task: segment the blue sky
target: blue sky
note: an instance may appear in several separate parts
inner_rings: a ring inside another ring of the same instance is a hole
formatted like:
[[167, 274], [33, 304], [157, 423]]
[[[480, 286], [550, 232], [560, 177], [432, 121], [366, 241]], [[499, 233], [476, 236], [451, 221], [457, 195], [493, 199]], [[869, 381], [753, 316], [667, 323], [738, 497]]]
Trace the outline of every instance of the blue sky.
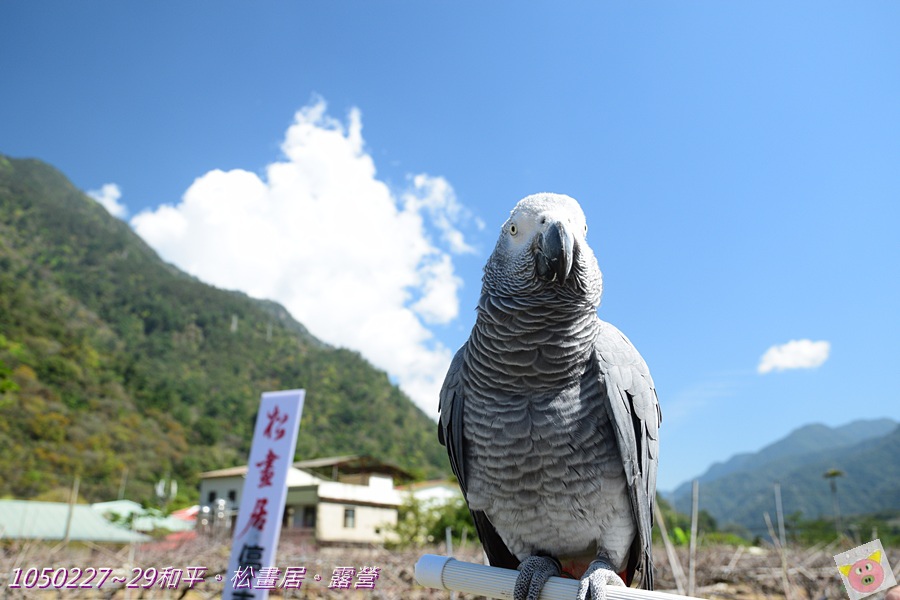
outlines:
[[[513, 203], [530, 192], [567, 192], [583, 204], [606, 287], [600, 315], [627, 333], [651, 366], [663, 408], [660, 489], [668, 489], [738, 452], [755, 450], [806, 423], [842, 424], [858, 418], [900, 417], [900, 402], [892, 381], [898, 369], [900, 222], [900, 4], [889, 2], [571, 2], [85, 2], [0, 2], [0, 153], [45, 160], [111, 206], [168, 260], [212, 283], [278, 299], [325, 341], [357, 348], [393, 376], [431, 415], [442, 370], [472, 326], [483, 264]], [[798, 367], [758, 372], [764, 353], [793, 340], [810, 340], [785, 349], [773, 365]]]

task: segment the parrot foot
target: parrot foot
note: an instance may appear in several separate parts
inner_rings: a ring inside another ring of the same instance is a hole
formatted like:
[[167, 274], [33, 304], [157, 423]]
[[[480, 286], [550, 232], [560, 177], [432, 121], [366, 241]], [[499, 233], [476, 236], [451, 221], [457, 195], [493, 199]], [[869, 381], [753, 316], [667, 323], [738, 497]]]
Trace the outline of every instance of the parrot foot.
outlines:
[[591, 563], [580, 581], [580, 587], [577, 600], [607, 600], [606, 591], [606, 585], [624, 586], [626, 585], [609, 563], [602, 559], [597, 559]]
[[560, 562], [549, 556], [530, 556], [521, 562], [519, 566], [519, 574], [516, 580], [513, 593], [513, 600], [538, 600], [542, 589], [544, 585], [551, 576], [560, 576], [561, 570]]

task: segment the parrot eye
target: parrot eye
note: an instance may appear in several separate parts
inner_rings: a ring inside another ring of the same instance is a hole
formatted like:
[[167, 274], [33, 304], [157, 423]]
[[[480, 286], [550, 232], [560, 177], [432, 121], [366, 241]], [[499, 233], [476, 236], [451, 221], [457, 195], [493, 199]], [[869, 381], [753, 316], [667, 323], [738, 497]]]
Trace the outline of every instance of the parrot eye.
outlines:
[[586, 235], [588, 231], [588, 228], [587, 224], [585, 224], [584, 229], [584, 234]]
[[514, 236], [517, 234], [518, 230], [516, 224], [512, 223], [509, 227], [509, 231], [510, 235]]

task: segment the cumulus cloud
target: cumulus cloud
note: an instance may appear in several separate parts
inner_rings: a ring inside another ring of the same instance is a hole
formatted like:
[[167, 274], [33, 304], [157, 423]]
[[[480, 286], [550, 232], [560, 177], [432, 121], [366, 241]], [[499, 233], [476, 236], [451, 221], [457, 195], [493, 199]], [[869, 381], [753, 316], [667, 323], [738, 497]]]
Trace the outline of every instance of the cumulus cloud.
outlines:
[[121, 191], [117, 184], [111, 183], [106, 183], [98, 190], [90, 190], [86, 194], [102, 205], [112, 215], [118, 218], [125, 218], [127, 215], [127, 208], [122, 204], [118, 202], [121, 197]]
[[830, 343], [826, 341], [813, 341], [806, 339], [792, 340], [785, 344], [772, 346], [762, 356], [757, 370], [760, 374], [791, 369], [805, 369], [818, 367], [828, 359], [830, 350]]
[[[448, 182], [443, 178], [419, 174], [412, 178], [413, 189], [405, 194], [403, 199], [407, 208], [414, 211], [426, 211], [441, 233], [443, 239], [455, 253], [473, 253], [475, 249], [465, 242], [464, 236], [456, 224], [461, 220], [467, 221], [471, 219], [471, 215], [467, 209], [457, 201], [454, 191]], [[479, 229], [485, 228], [483, 222], [477, 221]]]
[[211, 171], [196, 179], [177, 206], [165, 205], [133, 217], [132, 226], [162, 257], [203, 280], [220, 287], [242, 290], [255, 297], [278, 300], [317, 337], [331, 344], [356, 349], [377, 366], [387, 371], [427, 414], [435, 416], [439, 388], [452, 356], [426, 326], [450, 322], [458, 315], [460, 279], [454, 273], [452, 255], [472, 251], [461, 229], [474, 221], [445, 179], [424, 174], [410, 176], [408, 189], [397, 192], [378, 179], [374, 162], [363, 146], [361, 111], [352, 109], [345, 123], [328, 116], [325, 102], [319, 99], [298, 111], [281, 144], [284, 158], [267, 166], [263, 177], [245, 170]]

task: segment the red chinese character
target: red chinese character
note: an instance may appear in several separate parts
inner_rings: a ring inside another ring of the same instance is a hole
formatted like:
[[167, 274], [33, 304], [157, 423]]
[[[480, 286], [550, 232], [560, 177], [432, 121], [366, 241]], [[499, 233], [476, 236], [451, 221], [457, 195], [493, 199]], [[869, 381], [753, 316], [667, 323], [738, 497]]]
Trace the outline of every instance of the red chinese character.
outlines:
[[275, 436], [273, 440], [279, 440], [285, 435], [285, 429], [277, 426], [284, 424], [290, 416], [287, 414], [281, 414], [277, 404], [275, 406], [273, 412], [265, 414], [269, 420], [269, 422], [263, 433], [265, 437], [272, 439], [273, 427]]
[[280, 458], [269, 448], [266, 458], [262, 461], [255, 464], [262, 469], [260, 477], [259, 488], [272, 486], [272, 479], [275, 473], [274, 472], [273, 464], [275, 460]]
[[251, 526], [261, 531], [265, 527], [267, 512], [266, 508], [268, 500], [267, 498], [261, 498], [256, 501], [255, 506], [251, 514], [247, 524], [240, 534], [241, 538]]

